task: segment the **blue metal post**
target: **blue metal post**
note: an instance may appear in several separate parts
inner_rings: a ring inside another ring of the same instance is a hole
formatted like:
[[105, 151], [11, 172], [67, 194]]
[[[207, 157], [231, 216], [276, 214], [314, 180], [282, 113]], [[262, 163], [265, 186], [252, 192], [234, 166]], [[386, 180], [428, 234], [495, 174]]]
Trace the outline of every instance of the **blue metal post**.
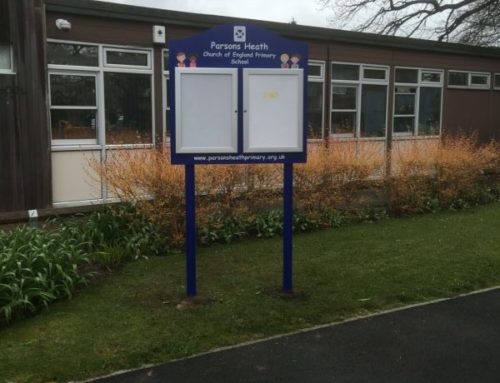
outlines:
[[290, 294], [293, 290], [292, 273], [292, 235], [293, 219], [293, 163], [284, 163], [284, 190], [283, 194], [284, 208], [283, 244], [283, 291]]
[[196, 281], [196, 242], [195, 203], [195, 164], [189, 164], [185, 166], [185, 177], [186, 227], [186, 287], [187, 296], [194, 296], [197, 294]]

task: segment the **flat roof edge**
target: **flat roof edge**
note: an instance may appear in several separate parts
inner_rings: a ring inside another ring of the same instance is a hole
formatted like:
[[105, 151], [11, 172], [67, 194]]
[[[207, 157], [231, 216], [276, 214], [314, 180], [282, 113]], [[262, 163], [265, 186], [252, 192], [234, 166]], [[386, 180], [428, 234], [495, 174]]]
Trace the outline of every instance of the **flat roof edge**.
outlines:
[[171, 25], [196, 28], [210, 28], [220, 24], [251, 23], [264, 27], [289, 37], [314, 40], [319, 42], [346, 43], [407, 50], [435, 52], [497, 59], [500, 58], [500, 48], [494, 47], [484, 47], [455, 43], [441, 42], [429, 40], [375, 34], [309, 26], [223, 16], [182, 12], [162, 9], [150, 8], [91, 0], [45, 0], [46, 6], [46, 12], [56, 12], [140, 22]]

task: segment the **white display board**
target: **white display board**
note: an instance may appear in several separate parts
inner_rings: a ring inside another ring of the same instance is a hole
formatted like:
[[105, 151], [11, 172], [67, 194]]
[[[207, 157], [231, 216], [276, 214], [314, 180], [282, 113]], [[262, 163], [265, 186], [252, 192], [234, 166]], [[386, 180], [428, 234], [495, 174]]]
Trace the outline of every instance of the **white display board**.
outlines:
[[302, 152], [303, 145], [303, 69], [243, 69], [244, 83], [243, 96], [244, 110], [244, 152], [251, 153], [276, 152]]
[[176, 90], [175, 94], [176, 140], [176, 153], [237, 153], [237, 118], [238, 114], [237, 73], [237, 68], [175, 68]]

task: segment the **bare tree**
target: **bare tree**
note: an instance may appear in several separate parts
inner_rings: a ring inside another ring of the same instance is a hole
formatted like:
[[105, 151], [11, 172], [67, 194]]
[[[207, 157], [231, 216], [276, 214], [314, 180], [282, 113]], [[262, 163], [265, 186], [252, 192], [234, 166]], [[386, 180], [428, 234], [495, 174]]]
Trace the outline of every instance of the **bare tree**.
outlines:
[[478, 45], [500, 45], [500, 0], [317, 0], [322, 7], [332, 9], [334, 13], [333, 26], [361, 31], [369, 31], [383, 34], [435, 38], [440, 41], [453, 41]]

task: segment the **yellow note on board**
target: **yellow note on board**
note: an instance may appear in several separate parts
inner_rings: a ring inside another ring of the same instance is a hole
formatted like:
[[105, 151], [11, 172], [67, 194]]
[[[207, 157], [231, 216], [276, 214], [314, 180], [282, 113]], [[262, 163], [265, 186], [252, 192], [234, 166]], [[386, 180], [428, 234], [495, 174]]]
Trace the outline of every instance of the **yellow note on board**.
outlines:
[[264, 95], [264, 99], [277, 99], [279, 96], [279, 92], [275, 90], [270, 90], [272, 91], [265, 91], [263, 97]]

